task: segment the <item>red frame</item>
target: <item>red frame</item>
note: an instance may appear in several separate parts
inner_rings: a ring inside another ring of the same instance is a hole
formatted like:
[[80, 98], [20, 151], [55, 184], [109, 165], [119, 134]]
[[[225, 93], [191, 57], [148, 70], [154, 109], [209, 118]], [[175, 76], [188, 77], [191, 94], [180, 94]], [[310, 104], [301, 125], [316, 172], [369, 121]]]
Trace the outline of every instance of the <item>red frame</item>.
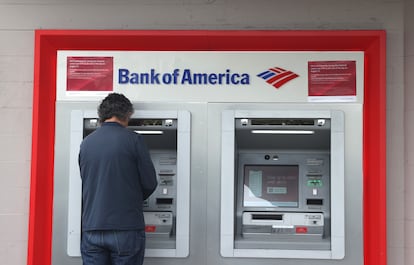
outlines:
[[364, 178], [363, 182], [364, 238], [364, 265], [386, 265], [386, 109], [386, 33], [381, 30], [335, 31], [247, 31], [232, 30], [228, 31], [206, 30], [158, 30], [154, 31], [136, 30], [127, 31], [103, 30], [36, 30], [35, 35], [34, 82], [33, 108], [32, 153], [28, 249], [27, 265], [51, 265], [54, 154], [56, 83], [56, 59], [58, 50], [164, 50], [177, 51], [181, 50], [192, 51], [198, 50], [217, 51], [235, 50], [250, 51], [365, 51], [364, 103], [363, 112], [363, 167]]

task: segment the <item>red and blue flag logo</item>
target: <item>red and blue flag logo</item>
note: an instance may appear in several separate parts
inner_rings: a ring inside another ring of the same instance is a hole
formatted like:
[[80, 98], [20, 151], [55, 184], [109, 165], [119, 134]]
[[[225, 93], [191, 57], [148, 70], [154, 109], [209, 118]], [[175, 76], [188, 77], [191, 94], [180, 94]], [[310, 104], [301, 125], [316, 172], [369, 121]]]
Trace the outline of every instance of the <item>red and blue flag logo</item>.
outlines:
[[261, 73], [257, 75], [259, 77], [263, 79], [268, 83], [277, 89], [278, 89], [286, 83], [295, 78], [299, 76], [299, 75], [291, 71], [278, 67], [272, 67], [274, 68], [269, 68], [268, 70]]

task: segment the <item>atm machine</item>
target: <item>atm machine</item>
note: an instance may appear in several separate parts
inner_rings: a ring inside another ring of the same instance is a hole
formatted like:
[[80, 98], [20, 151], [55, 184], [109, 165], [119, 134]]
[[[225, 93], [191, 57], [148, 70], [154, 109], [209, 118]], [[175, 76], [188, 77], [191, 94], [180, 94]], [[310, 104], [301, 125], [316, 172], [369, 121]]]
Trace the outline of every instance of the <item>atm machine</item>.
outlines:
[[[190, 113], [186, 111], [136, 111], [129, 123], [127, 129], [143, 135], [148, 148], [157, 173], [158, 185], [155, 191], [144, 203], [144, 211], [146, 238], [146, 257], [187, 257], [189, 253], [189, 223], [190, 143]], [[100, 126], [97, 116], [96, 111], [71, 110], [71, 120], [69, 194], [67, 237], [67, 254], [71, 257], [80, 257], [81, 211], [81, 183], [77, 161], [77, 156], [81, 140]]]
[[221, 256], [226, 257], [335, 259], [342, 259], [344, 255], [344, 116], [343, 111], [329, 110], [318, 111], [312, 110], [247, 111], [239, 110], [225, 110], [222, 116], [221, 210], [220, 242]]

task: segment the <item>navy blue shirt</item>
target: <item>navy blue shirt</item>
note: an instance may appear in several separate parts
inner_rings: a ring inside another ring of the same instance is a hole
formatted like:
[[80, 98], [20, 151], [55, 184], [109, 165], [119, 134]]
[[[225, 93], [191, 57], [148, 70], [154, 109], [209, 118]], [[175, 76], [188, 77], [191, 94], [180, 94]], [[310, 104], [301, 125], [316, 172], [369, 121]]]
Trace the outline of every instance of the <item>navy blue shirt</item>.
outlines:
[[139, 230], [145, 227], [142, 207], [143, 201], [151, 195], [157, 186], [156, 173], [147, 148], [141, 136], [129, 130], [117, 122], [104, 122], [102, 126], [86, 137], [81, 144], [80, 148], [79, 159], [80, 172], [82, 180], [82, 231], [103, 230]]

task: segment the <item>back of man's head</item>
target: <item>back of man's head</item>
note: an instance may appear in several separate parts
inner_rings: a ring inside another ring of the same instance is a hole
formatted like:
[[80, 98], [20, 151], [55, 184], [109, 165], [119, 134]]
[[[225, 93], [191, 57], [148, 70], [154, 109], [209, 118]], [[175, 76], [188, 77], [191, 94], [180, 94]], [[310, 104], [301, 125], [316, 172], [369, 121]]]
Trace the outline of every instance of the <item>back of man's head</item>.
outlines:
[[103, 122], [108, 119], [115, 117], [122, 121], [127, 121], [134, 111], [132, 104], [129, 99], [122, 94], [116, 93], [112, 93], [103, 99], [98, 108], [98, 114], [100, 122]]

